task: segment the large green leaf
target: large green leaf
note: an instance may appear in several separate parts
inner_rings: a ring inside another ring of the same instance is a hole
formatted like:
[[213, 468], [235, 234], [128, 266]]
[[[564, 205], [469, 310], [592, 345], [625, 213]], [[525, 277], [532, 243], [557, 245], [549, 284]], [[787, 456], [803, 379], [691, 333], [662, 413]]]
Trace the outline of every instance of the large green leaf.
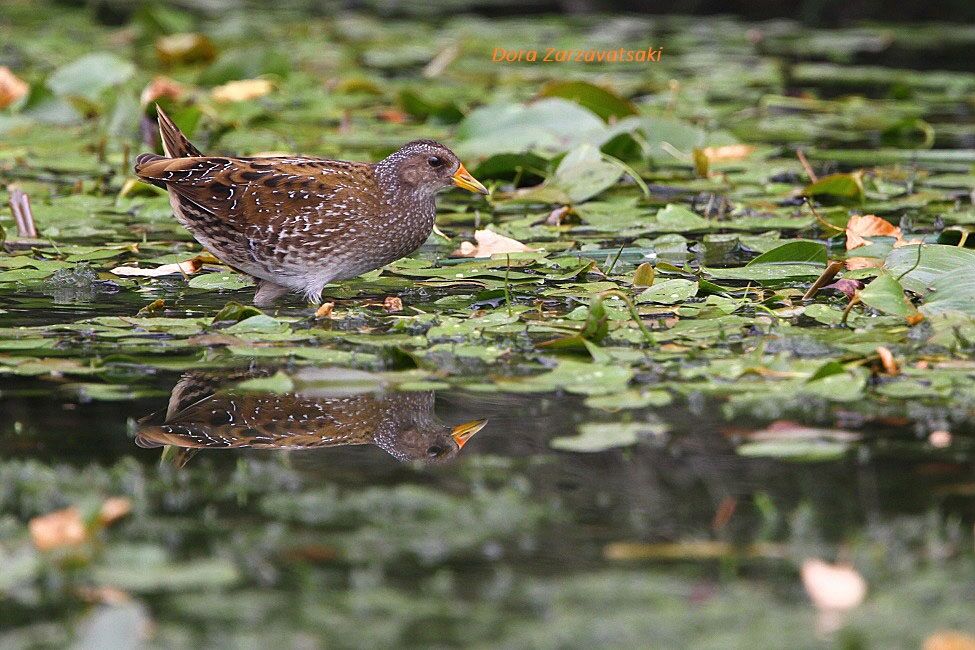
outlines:
[[954, 311], [975, 315], [975, 251], [954, 246], [927, 244], [894, 248], [887, 257], [885, 265], [891, 274], [899, 278], [904, 287], [922, 296], [924, 300], [920, 310], [926, 314], [937, 314]]
[[634, 104], [603, 88], [587, 82], [574, 80], [572, 81], [553, 81], [546, 84], [538, 94], [543, 97], [561, 97], [578, 103], [604, 119], [619, 118], [639, 114]]
[[134, 64], [107, 52], [96, 52], [87, 55], [54, 71], [47, 80], [47, 86], [59, 96], [78, 96], [94, 100], [104, 89], [121, 84], [130, 78], [135, 72]]

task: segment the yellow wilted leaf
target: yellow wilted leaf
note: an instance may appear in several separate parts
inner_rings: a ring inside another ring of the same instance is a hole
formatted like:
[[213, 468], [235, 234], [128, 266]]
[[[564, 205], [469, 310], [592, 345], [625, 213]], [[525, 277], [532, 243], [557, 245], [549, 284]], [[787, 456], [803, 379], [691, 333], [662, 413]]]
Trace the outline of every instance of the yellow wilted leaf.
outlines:
[[229, 82], [213, 89], [211, 95], [215, 101], [222, 102], [231, 102], [244, 101], [258, 98], [267, 95], [272, 91], [273, 87], [270, 81], [265, 79], [247, 79], [245, 80], [238, 80]]
[[166, 65], [195, 63], [212, 61], [216, 56], [216, 48], [207, 36], [199, 33], [178, 33], [159, 37], [154, 44], [159, 61]]
[[755, 151], [755, 147], [751, 145], [739, 144], [728, 145], [713, 147], [706, 147], [701, 150], [702, 154], [711, 162], [738, 160], [746, 158]]

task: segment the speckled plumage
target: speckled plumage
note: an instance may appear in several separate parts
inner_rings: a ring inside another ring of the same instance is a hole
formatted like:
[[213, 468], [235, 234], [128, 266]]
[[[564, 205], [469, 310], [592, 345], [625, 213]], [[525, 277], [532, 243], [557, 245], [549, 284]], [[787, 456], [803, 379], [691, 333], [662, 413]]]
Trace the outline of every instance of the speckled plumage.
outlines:
[[[167, 155], [142, 154], [137, 158], [136, 171], [141, 179], [167, 189], [175, 216], [202, 245], [227, 264], [258, 279], [259, 287], [254, 303], [267, 305], [289, 290], [302, 292], [310, 301], [319, 302], [323, 288], [330, 282], [351, 278], [410, 254], [425, 241], [434, 227], [436, 193], [463, 174], [480, 192], [484, 189], [471, 178], [452, 152], [441, 144], [428, 140], [413, 141], [376, 164], [298, 157], [243, 158], [202, 155], [160, 109], [160, 130]], [[427, 169], [423, 165], [425, 160], [443, 160], [441, 167]]]
[[271, 395], [240, 392], [234, 390], [216, 391], [228, 378], [188, 372], [174, 387], [165, 416], [149, 416], [142, 421], [135, 443], [143, 447], [172, 445], [186, 449], [248, 448], [263, 449], [309, 449], [350, 445], [374, 444], [400, 460], [444, 460], [455, 456], [462, 446], [454, 437], [456, 430], [437, 420], [433, 412], [434, 398], [433, 392], [378, 392], [328, 395], [314, 394]]

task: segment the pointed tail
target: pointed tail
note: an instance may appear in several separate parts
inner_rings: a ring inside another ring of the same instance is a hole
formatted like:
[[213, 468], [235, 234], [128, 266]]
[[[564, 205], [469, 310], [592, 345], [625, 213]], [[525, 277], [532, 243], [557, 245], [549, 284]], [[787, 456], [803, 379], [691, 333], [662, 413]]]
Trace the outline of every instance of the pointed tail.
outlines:
[[170, 158], [191, 157], [198, 157], [203, 155], [194, 145], [190, 143], [184, 135], [163, 110], [156, 104], [159, 128], [165, 154]]

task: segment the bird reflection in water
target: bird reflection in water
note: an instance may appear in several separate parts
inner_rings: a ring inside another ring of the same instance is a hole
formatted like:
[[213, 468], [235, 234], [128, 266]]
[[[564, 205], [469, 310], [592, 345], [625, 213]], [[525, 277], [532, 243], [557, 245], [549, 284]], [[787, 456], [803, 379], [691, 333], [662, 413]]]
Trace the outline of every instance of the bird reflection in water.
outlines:
[[455, 457], [474, 434], [484, 427], [488, 420], [473, 420], [452, 427], [438, 420], [433, 411], [435, 395], [432, 391], [400, 392], [385, 390], [367, 373], [344, 371], [314, 371], [328, 373], [328, 382], [286, 394], [253, 393], [223, 386], [268, 373], [252, 372], [221, 377], [199, 373], [186, 373], [173, 388], [167, 409], [142, 419], [135, 441], [140, 447], [151, 448], [166, 446], [176, 447], [173, 463], [182, 468], [198, 450], [240, 448], [297, 450], [368, 444], [378, 446], [400, 461], [441, 462]]

